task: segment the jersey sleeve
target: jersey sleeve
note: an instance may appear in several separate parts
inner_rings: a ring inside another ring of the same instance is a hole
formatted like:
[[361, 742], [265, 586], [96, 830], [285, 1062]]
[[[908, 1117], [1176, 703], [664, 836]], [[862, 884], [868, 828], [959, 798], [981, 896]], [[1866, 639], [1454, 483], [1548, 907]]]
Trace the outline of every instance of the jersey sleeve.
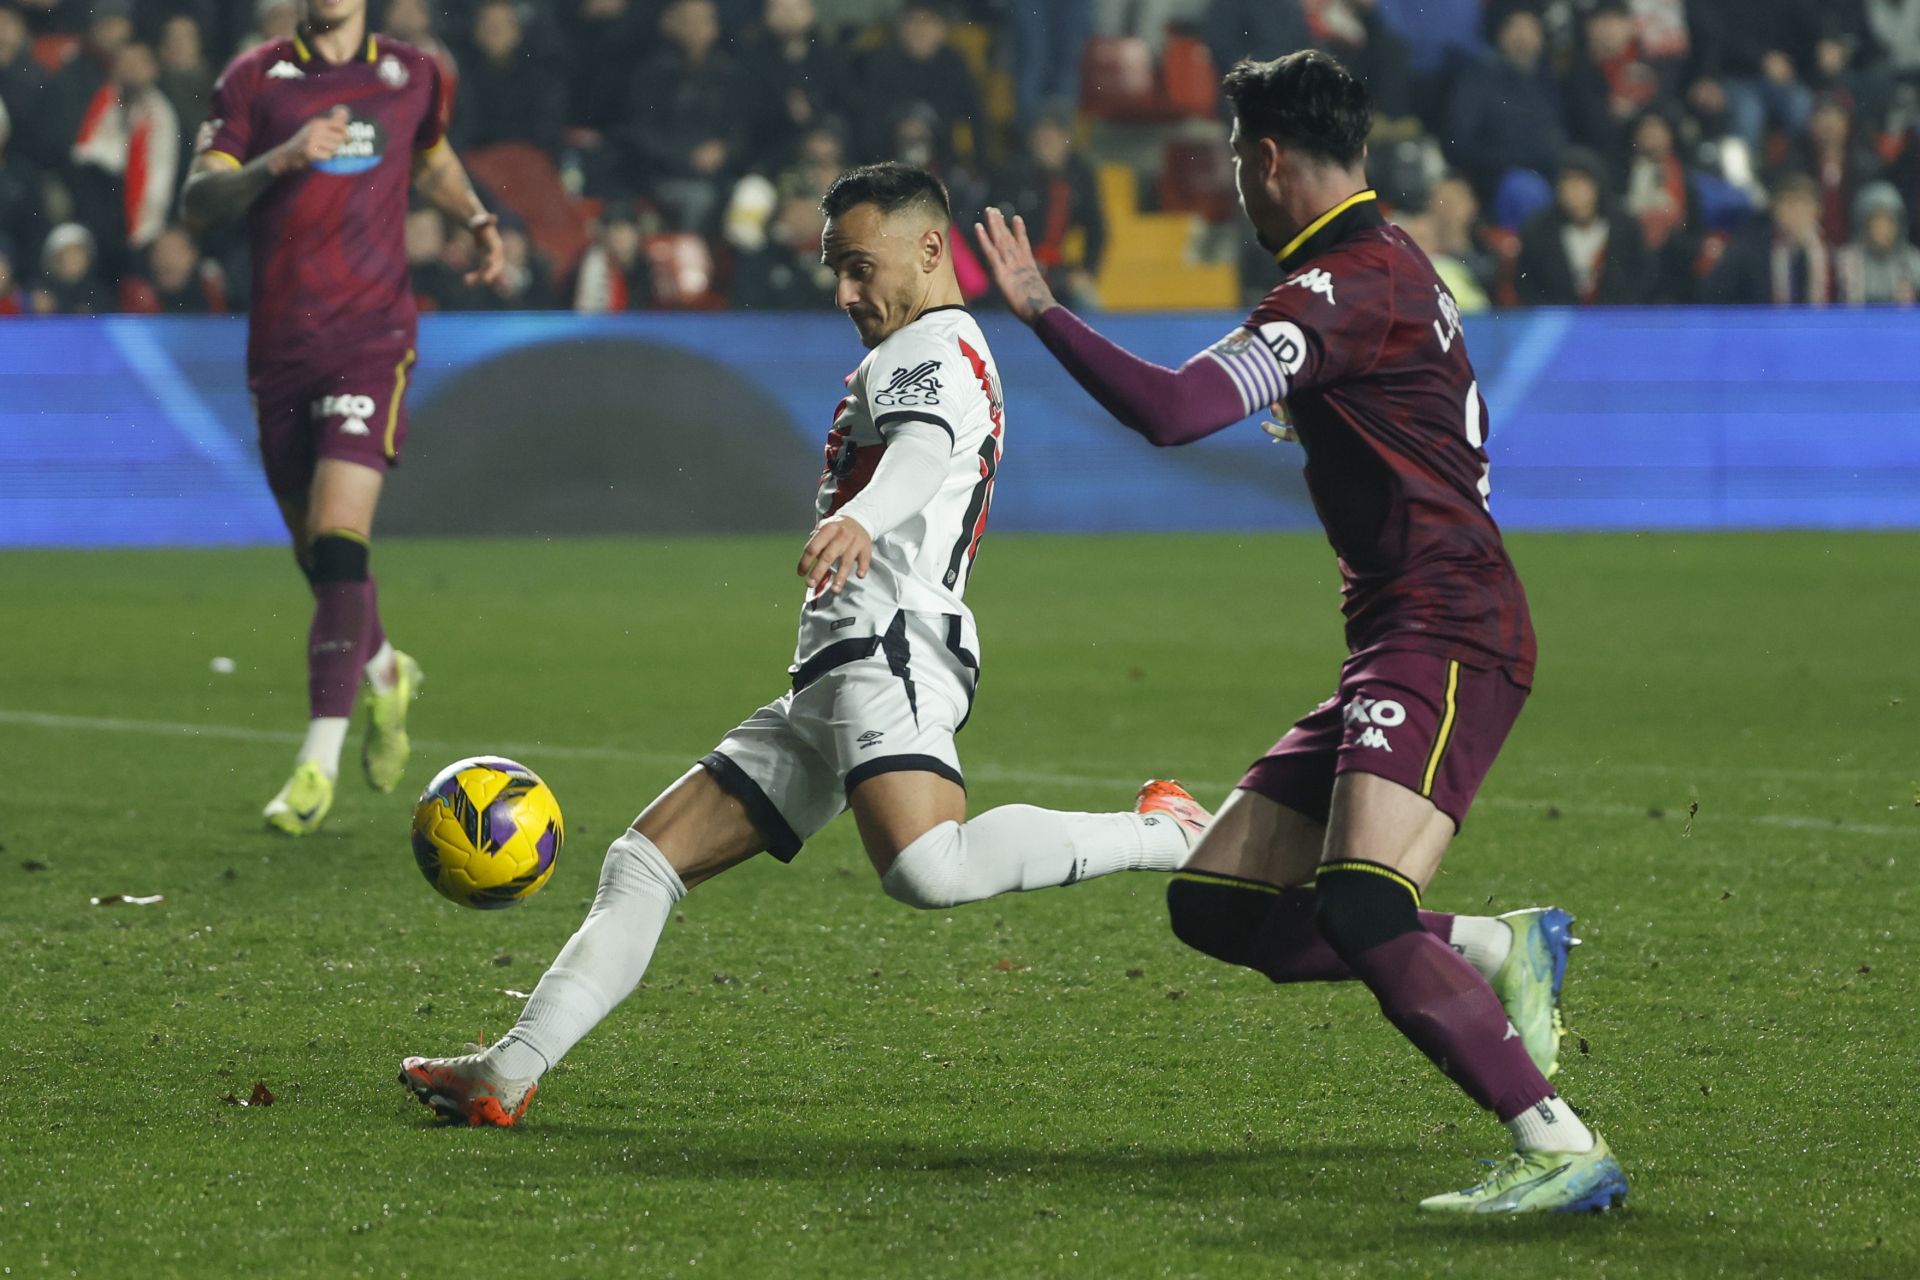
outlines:
[[230, 64], [214, 87], [209, 108], [209, 117], [202, 125], [196, 141], [196, 155], [215, 155], [240, 166], [252, 159], [253, 109], [258, 83], [258, 69], [251, 59], [243, 57]]
[[872, 423], [884, 440], [903, 423], [922, 422], [941, 428], [956, 449], [964, 442], [959, 438], [965, 423], [965, 396], [980, 394], [979, 386], [960, 344], [952, 336], [941, 336], [910, 326], [881, 343], [866, 370], [864, 392]]
[[1376, 359], [1391, 325], [1390, 288], [1354, 272], [1344, 278], [1338, 268], [1310, 267], [1298, 271], [1272, 290], [1245, 322], [1203, 353], [1225, 368], [1239, 388], [1249, 414], [1298, 392], [1313, 390], [1369, 368]]
[[418, 155], [434, 150], [445, 140], [452, 113], [452, 85], [445, 75], [438, 59], [425, 54], [421, 59], [427, 70], [429, 81], [429, 95], [427, 108], [415, 132], [413, 148]]

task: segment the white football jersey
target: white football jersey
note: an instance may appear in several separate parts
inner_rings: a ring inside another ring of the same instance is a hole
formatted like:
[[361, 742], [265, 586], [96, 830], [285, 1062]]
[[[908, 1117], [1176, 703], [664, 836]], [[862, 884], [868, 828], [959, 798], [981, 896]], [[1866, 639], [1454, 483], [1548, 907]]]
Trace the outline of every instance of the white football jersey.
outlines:
[[979, 325], [962, 306], [932, 308], [872, 349], [848, 380], [848, 393], [836, 408], [817, 496], [816, 519], [824, 521], [865, 489], [879, 463], [890, 432], [905, 422], [926, 422], [944, 429], [950, 440], [949, 471], [940, 491], [923, 509], [877, 539], [866, 578], [851, 577], [841, 595], [814, 594], [803, 608], [795, 659], [796, 667], [834, 642], [882, 636], [898, 611], [959, 618], [957, 641], [977, 657], [979, 641], [963, 595], [986, 524], [1005, 433], [1001, 380]]

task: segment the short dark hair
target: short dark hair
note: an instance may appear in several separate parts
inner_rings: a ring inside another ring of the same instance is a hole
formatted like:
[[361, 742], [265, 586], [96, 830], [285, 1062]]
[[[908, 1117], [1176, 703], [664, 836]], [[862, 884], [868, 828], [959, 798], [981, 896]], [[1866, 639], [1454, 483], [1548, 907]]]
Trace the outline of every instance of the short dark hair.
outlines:
[[1268, 62], [1241, 60], [1226, 73], [1222, 84], [1243, 133], [1272, 139], [1276, 142], [1348, 168], [1360, 162], [1371, 127], [1371, 108], [1365, 86], [1333, 57], [1317, 49], [1303, 49]]
[[839, 176], [829, 187], [820, 201], [820, 209], [830, 218], [839, 217], [857, 205], [872, 203], [884, 214], [890, 215], [917, 204], [951, 223], [951, 208], [947, 188], [938, 177], [926, 169], [895, 161], [856, 167]]

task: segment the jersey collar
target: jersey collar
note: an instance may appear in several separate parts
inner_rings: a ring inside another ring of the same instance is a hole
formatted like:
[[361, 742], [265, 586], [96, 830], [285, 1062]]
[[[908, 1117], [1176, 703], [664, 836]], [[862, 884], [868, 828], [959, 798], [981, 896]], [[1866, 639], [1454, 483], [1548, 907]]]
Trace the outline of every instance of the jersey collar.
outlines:
[[1350, 196], [1317, 218], [1304, 229], [1275, 256], [1282, 271], [1288, 271], [1327, 250], [1353, 232], [1365, 228], [1382, 225], [1386, 220], [1377, 207], [1377, 191], [1367, 189]]
[[[297, 27], [292, 38], [295, 53], [300, 62], [304, 64], [319, 61], [323, 66], [332, 65], [316, 57], [307, 41], [303, 27]], [[377, 39], [370, 31], [366, 38], [364, 48], [351, 62], [362, 61], [369, 63], [376, 63], [378, 56]]]

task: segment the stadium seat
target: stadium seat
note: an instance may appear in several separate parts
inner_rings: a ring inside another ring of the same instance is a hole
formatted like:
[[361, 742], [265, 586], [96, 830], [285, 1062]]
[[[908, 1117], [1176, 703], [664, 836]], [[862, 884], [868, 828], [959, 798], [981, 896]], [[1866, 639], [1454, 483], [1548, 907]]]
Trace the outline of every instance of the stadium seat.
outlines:
[[1217, 225], [1233, 218], [1237, 205], [1237, 195], [1229, 153], [1217, 140], [1172, 139], [1165, 144], [1157, 189], [1160, 207], [1166, 211], [1196, 213]]
[[1169, 35], [1162, 61], [1161, 79], [1165, 106], [1170, 115], [1184, 119], [1214, 119], [1218, 117], [1221, 96], [1220, 79], [1208, 46], [1201, 40], [1191, 36]]
[[1082, 110], [1091, 117], [1116, 122], [1144, 122], [1165, 119], [1166, 106], [1162, 98], [1150, 48], [1144, 39], [1128, 36], [1095, 36], [1089, 40], [1082, 54]]
[[724, 307], [725, 299], [714, 289], [715, 263], [707, 242], [696, 234], [687, 231], [652, 234], [645, 239], [645, 249], [651, 270], [653, 302], [657, 308], [679, 310], [709, 310]]
[[509, 142], [463, 152], [462, 159], [475, 180], [496, 192], [503, 203], [521, 218], [535, 247], [548, 258], [557, 279], [570, 274], [589, 242], [588, 217], [576, 201], [567, 194], [554, 161], [544, 150], [527, 143]]

